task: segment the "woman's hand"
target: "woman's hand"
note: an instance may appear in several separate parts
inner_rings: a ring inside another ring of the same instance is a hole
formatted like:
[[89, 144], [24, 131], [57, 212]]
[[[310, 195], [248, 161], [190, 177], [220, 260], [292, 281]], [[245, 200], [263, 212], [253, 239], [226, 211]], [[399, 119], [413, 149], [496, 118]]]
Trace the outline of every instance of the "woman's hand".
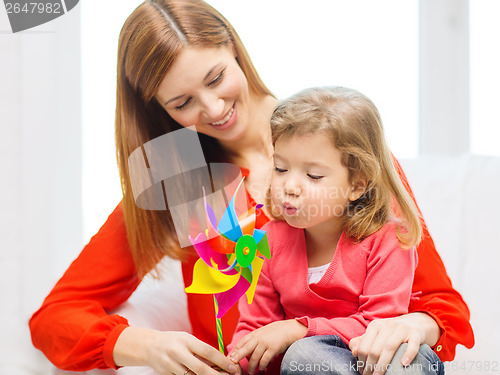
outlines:
[[260, 371], [263, 371], [277, 354], [284, 353], [290, 345], [299, 339], [304, 337], [307, 331], [307, 327], [293, 319], [273, 322], [250, 333], [243, 337], [236, 345], [232, 352], [229, 354], [229, 358], [236, 363], [251, 354], [248, 367], [248, 373], [253, 374], [258, 366]]
[[222, 353], [188, 333], [168, 331], [164, 332], [148, 329], [133, 327], [128, 327], [120, 334], [113, 351], [113, 358], [117, 366], [148, 366], [152, 368], [159, 374], [164, 375], [170, 374], [183, 375], [187, 374], [214, 375], [224, 373], [239, 374], [238, 367]]
[[433, 347], [439, 339], [440, 335], [440, 328], [432, 317], [424, 313], [411, 313], [397, 317], [374, 320], [369, 325], [364, 335], [354, 338], [350, 341], [349, 346], [353, 354], [359, 361], [365, 363], [363, 368], [358, 371], [363, 375], [370, 375], [375, 372], [380, 375], [384, 374], [395, 353], [402, 343], [408, 343], [407, 348], [402, 358], [402, 363], [405, 367], [410, 364], [418, 353], [420, 345], [425, 343]]

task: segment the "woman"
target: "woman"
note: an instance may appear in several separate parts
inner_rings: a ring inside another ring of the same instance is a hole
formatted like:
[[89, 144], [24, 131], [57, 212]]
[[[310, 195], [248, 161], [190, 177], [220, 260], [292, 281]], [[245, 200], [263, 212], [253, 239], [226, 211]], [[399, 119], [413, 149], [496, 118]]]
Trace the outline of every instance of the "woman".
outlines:
[[[240, 166], [246, 175], [245, 186], [250, 198], [263, 203], [269, 180], [272, 150], [269, 119], [277, 101], [260, 79], [234, 29], [218, 12], [200, 0], [148, 0], [136, 9], [124, 24], [119, 40], [116, 121], [117, 155], [123, 193], [123, 200], [69, 268], [30, 321], [33, 343], [57, 366], [67, 370], [82, 371], [94, 368], [113, 368], [138, 365], [150, 366], [161, 374], [215, 374], [214, 366], [230, 373], [237, 371], [232, 363], [209, 344], [217, 345], [213, 319], [205, 313], [212, 310], [212, 299], [206, 296], [188, 294], [188, 309], [194, 335], [178, 332], [162, 332], [129, 326], [125, 318], [107, 313], [126, 301], [146, 273], [152, 270], [164, 256], [182, 259], [184, 282], [189, 285], [195, 260], [190, 250], [179, 247], [169, 211], [144, 211], [135, 205], [128, 170], [128, 156], [136, 149], [154, 138], [182, 127], [196, 125], [207, 162], [224, 161]], [[427, 343], [444, 360], [452, 360], [457, 342], [471, 348], [474, 341], [467, 306], [452, 286], [424, 224], [424, 239], [418, 248], [419, 262], [412, 290], [420, 296], [411, 302], [409, 314], [398, 318], [372, 321], [364, 335], [351, 341], [350, 348], [365, 364], [366, 374], [376, 365], [387, 365], [397, 350], [394, 360], [407, 364], [417, 355], [420, 344]], [[223, 323], [225, 341], [229, 343], [238, 317], [238, 310], [234, 308], [225, 315]], [[257, 227], [262, 226], [268, 220], [263, 213], [257, 220]], [[410, 190], [401, 168], [395, 163], [405, 186]]]

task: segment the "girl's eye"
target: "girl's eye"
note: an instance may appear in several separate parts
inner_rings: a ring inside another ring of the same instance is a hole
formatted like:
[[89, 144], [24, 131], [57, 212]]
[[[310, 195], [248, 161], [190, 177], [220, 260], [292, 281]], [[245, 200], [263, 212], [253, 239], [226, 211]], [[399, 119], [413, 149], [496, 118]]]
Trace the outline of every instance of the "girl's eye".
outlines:
[[286, 172], [286, 169], [281, 168], [277, 167], [274, 168], [277, 173], [282, 173]]
[[311, 179], [315, 180], [319, 180], [323, 178], [324, 176], [317, 175], [307, 174], [307, 176]]
[[219, 75], [218, 75], [207, 85], [210, 86], [216, 85], [221, 82], [225, 74], [226, 68], [224, 68]]
[[188, 98], [184, 103], [180, 105], [175, 107], [176, 110], [181, 110], [187, 105], [188, 105], [191, 100], [191, 98]]

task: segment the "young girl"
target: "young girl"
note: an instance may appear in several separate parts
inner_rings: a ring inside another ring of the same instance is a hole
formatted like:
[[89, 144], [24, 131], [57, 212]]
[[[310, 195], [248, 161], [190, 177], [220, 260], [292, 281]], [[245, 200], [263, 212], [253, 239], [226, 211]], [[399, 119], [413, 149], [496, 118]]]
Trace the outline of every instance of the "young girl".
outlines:
[[[355, 90], [338, 87], [308, 89], [283, 102], [273, 113], [271, 121], [274, 155], [274, 170], [271, 183], [269, 208], [277, 220], [266, 225], [273, 258], [264, 265], [252, 305], [242, 300], [239, 304], [241, 315], [230, 349], [230, 358], [239, 363], [245, 373], [253, 374], [257, 367], [263, 371], [276, 355], [287, 351], [281, 367], [281, 373], [356, 373], [356, 361], [348, 347], [351, 339], [364, 333], [369, 322], [373, 319], [391, 317], [407, 313], [417, 259], [415, 248], [420, 239], [420, 220], [413, 202], [400, 182], [385, 141], [379, 113], [371, 101]], [[315, 340], [301, 338], [315, 336]]]

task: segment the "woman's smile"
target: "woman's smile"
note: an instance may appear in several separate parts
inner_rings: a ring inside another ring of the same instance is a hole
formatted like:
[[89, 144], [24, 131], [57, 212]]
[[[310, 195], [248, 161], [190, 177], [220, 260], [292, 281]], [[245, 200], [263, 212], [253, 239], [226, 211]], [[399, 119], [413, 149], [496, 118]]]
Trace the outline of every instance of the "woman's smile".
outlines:
[[225, 130], [229, 128], [236, 122], [237, 116], [237, 114], [236, 107], [235, 102], [227, 114], [221, 120], [214, 122], [208, 124], [212, 126], [218, 130]]

